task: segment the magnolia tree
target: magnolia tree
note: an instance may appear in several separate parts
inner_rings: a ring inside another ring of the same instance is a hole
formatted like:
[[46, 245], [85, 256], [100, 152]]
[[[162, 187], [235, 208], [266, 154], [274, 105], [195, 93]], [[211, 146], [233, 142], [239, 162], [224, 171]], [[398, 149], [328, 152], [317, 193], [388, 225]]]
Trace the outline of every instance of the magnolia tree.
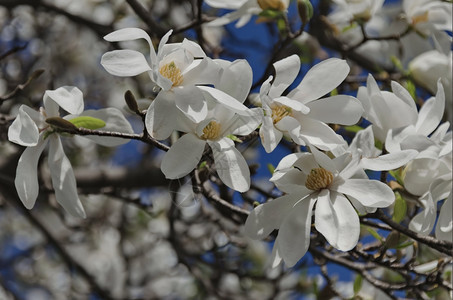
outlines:
[[234, 0], [144, 1], [17, 1], [0, 0], [0, 153], [0, 247], [0, 299], [153, 299], [157, 298], [284, 299], [292, 298], [341, 299], [452, 299], [452, 137], [450, 127], [452, 119], [452, 1], [421, 0], [385, 1]]

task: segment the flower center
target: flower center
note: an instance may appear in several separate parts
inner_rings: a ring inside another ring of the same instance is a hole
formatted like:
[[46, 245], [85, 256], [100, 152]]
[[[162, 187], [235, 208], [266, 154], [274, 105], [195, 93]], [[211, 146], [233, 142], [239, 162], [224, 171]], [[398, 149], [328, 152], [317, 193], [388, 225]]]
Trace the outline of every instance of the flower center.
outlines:
[[414, 26], [415, 25], [419, 23], [424, 23], [428, 21], [428, 12], [427, 10], [424, 14], [418, 15], [412, 18], [412, 22]]
[[308, 189], [313, 190], [319, 190], [323, 189], [327, 187], [332, 183], [334, 175], [329, 171], [323, 168], [315, 168], [310, 171], [310, 173], [306, 180], [305, 185]]
[[286, 8], [284, 4], [281, 0], [258, 0], [258, 3], [260, 7], [264, 10], [271, 9], [275, 10], [284, 11]]
[[164, 77], [172, 81], [173, 85], [173, 86], [177, 86], [181, 84], [183, 81], [183, 76], [181, 75], [181, 71], [176, 65], [173, 61], [167, 64], [166, 64], [159, 69], [160, 74]]
[[272, 111], [272, 116], [273, 124], [275, 124], [279, 122], [282, 119], [287, 116], [291, 116], [292, 114], [292, 109], [283, 105], [274, 105], [271, 107]]
[[203, 134], [202, 134], [201, 138], [207, 140], [213, 140], [217, 139], [220, 135], [221, 124], [215, 121], [210, 121], [205, 127], [203, 130]]

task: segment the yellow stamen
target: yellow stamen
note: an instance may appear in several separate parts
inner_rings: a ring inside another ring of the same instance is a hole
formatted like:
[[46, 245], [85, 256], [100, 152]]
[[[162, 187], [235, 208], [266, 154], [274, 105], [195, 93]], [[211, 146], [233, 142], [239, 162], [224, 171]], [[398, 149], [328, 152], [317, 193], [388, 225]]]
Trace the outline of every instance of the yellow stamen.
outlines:
[[260, 7], [264, 10], [270, 9], [282, 11], [286, 10], [285, 4], [280, 0], [258, 0], [258, 3]]
[[273, 123], [274, 124], [278, 123], [280, 120], [287, 116], [292, 116], [292, 109], [283, 105], [275, 104], [271, 106], [272, 111], [272, 115]]
[[320, 190], [325, 188], [329, 186], [332, 182], [334, 177], [332, 173], [329, 171], [323, 168], [315, 168], [310, 171], [310, 173], [306, 180], [305, 185], [308, 189], [313, 190]]
[[160, 74], [173, 82], [173, 86], [177, 86], [181, 84], [183, 81], [183, 76], [181, 75], [181, 71], [176, 65], [174, 61], [170, 62], [171, 63], [166, 64], [159, 69]]
[[217, 139], [220, 135], [221, 131], [221, 124], [215, 121], [210, 121], [205, 127], [203, 130], [203, 134], [202, 134], [201, 138], [207, 140], [213, 140]]
[[412, 22], [414, 26], [415, 25], [419, 23], [424, 23], [428, 21], [428, 12], [427, 10], [424, 14], [418, 15], [412, 18]]

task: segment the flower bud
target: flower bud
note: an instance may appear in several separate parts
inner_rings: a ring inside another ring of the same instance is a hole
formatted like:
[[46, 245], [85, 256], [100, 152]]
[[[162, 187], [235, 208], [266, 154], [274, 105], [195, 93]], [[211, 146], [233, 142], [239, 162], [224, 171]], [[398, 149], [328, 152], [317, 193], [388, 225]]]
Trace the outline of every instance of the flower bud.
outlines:
[[257, 2], [262, 9], [265, 10], [269, 9], [282, 11], [286, 10], [286, 7], [284, 3], [280, 0], [258, 0]]
[[125, 101], [129, 109], [134, 112], [138, 114], [139, 112], [138, 105], [136, 100], [135, 97], [130, 90], [127, 90], [124, 95]]
[[67, 120], [64, 119], [60, 117], [50, 117], [45, 120], [45, 122], [54, 127], [64, 130], [68, 131], [73, 132], [78, 130], [77, 126]]
[[299, 15], [303, 24], [307, 24], [313, 15], [313, 7], [310, 1], [308, 0], [298, 0], [297, 3], [297, 4]]

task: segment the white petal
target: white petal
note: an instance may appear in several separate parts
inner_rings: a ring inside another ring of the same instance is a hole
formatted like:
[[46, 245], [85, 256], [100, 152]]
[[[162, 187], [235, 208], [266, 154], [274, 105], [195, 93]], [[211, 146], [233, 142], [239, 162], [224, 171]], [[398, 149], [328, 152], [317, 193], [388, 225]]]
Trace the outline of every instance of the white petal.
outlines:
[[360, 130], [355, 136], [349, 147], [349, 150], [354, 153], [360, 149], [364, 157], [371, 157], [378, 156], [381, 152], [375, 146], [375, 142], [374, 135], [372, 130], [372, 126], [369, 126], [363, 130]]
[[271, 98], [275, 98], [281, 95], [289, 86], [294, 81], [298, 74], [300, 69], [300, 59], [298, 55], [295, 54], [276, 62], [273, 64], [275, 71], [275, 79], [270, 90], [269, 95]]
[[275, 199], [266, 203], [259, 205], [251, 211], [245, 223], [244, 233], [249, 237], [253, 239], [261, 239], [267, 237], [273, 230], [278, 229], [285, 218], [286, 218], [293, 208], [294, 204], [302, 198], [295, 194], [290, 194]]
[[348, 251], [355, 247], [358, 241], [360, 230], [360, 222], [356, 212], [348, 200], [343, 196], [335, 192], [329, 193], [329, 189], [324, 189], [319, 194], [317, 204], [315, 211], [315, 227], [327, 240], [333, 247], [343, 251]]
[[319, 166], [333, 173], [340, 171], [341, 170], [338, 170], [336, 165], [330, 157], [326, 154], [318, 150], [317, 148], [310, 145], [310, 150], [313, 155], [314, 160], [319, 164]]
[[409, 106], [411, 111], [417, 113], [417, 108], [414, 100], [408, 91], [402, 86], [397, 82], [393, 81], [391, 83], [392, 90], [395, 95], [402, 100]]
[[359, 100], [351, 96], [343, 95], [339, 95], [325, 98], [307, 103], [307, 105], [310, 109], [309, 117], [326, 123], [346, 125], [352, 125], [357, 123], [361, 117], [364, 111], [362, 105]]
[[25, 110], [28, 107], [24, 105], [20, 105], [19, 112], [15, 119], [11, 125], [8, 130], [8, 137], [9, 141], [16, 143], [23, 146], [36, 146], [38, 142], [39, 136], [39, 132], [38, 128], [36, 124], [30, 116]]
[[294, 142], [300, 145], [304, 145], [306, 143], [305, 142], [301, 137], [300, 131], [301, 127], [299, 122], [294, 118], [289, 116], [286, 116], [274, 125], [277, 129], [283, 132], [287, 132], [291, 138]]
[[16, 189], [20, 199], [23, 203], [26, 208], [31, 209], [34, 205], [38, 196], [39, 190], [38, 177], [37, 173], [37, 169], [39, 158], [42, 152], [47, 144], [47, 141], [43, 141], [41, 136], [41, 138], [35, 147], [27, 147], [19, 159], [16, 171], [15, 184]]
[[152, 45], [151, 40], [149, 36], [144, 30], [137, 28], [123, 28], [106, 35], [104, 38], [107, 41], [114, 42], [127, 41], [134, 40], [142, 38], [146, 40], [151, 45]]
[[441, 208], [435, 232], [436, 238], [443, 240], [446, 240], [452, 242], [453, 238], [453, 232], [452, 234], [453, 226], [452, 213], [453, 209], [452, 202], [453, 204], [452, 196], [451, 192], [449, 196], [445, 201]]
[[222, 76], [219, 78], [219, 82], [215, 86], [216, 88], [230, 95], [234, 98], [243, 103], [249, 94], [252, 83], [253, 72], [250, 66], [246, 60], [236, 60], [223, 68]]
[[369, 207], [386, 207], [390, 205], [394, 202], [395, 198], [394, 194], [390, 187], [384, 183], [376, 180], [360, 179], [348, 179], [341, 183], [333, 183], [330, 188], [330, 189], [346, 195], [350, 195], [358, 200], [362, 205]]
[[437, 178], [445, 174], [451, 173], [451, 169], [442, 161], [438, 159], [426, 158], [422, 158], [414, 160], [407, 165], [404, 171], [404, 186], [406, 190], [415, 195], [420, 196], [427, 192], [431, 183]]
[[209, 144], [213, 152], [216, 170], [223, 183], [229, 187], [237, 191], [242, 192], [249, 190], [250, 186], [250, 173], [248, 165], [241, 153], [236, 149], [233, 141], [228, 138], [223, 138], [214, 142], [210, 140]]
[[262, 123], [263, 115], [261, 108], [253, 108], [249, 110], [251, 111], [251, 115], [249, 116], [240, 115], [236, 114], [227, 125], [226, 125], [228, 129], [223, 132], [228, 132], [235, 135], [248, 135], [257, 128]]
[[217, 89], [205, 86], [199, 86], [198, 88], [212, 96], [218, 103], [239, 114], [244, 115], [250, 115], [251, 113], [249, 109], [244, 105], [236, 99], [232, 97], [224, 92]]
[[311, 144], [317, 147], [322, 150], [329, 150], [334, 149], [344, 144], [344, 139], [339, 135], [334, 132], [332, 128], [331, 128], [323, 122], [306, 117], [301, 118], [297, 118], [301, 126], [301, 136], [305, 139]]
[[117, 76], [129, 77], [130, 76], [135, 76], [147, 71], [151, 71], [151, 68], [148, 63], [146, 59], [142, 53], [132, 50], [116, 50], [105, 53], [102, 57], [101, 60], [101, 65], [111, 74]]
[[181, 111], [191, 120], [195, 123], [199, 123], [201, 121], [206, 118], [208, 111], [207, 103], [201, 91], [195, 86], [183, 86], [185, 87], [175, 88], [171, 91], [173, 92], [168, 92], [167, 97], [172, 97], [177, 108]]
[[296, 111], [300, 112], [304, 114], [308, 114], [310, 112], [310, 108], [299, 101], [293, 100], [287, 97], [279, 97], [273, 99], [273, 102], [276, 102], [286, 106]]
[[206, 141], [200, 139], [193, 134], [189, 133], [184, 135], [174, 143], [164, 157], [161, 164], [161, 169], [167, 178], [172, 179], [180, 178], [190, 173], [197, 165], [200, 161], [206, 144]]
[[44, 103], [47, 115], [49, 116], [59, 116], [58, 109], [53, 106], [51, 100], [57, 104], [66, 111], [72, 114], [79, 114], [83, 111], [84, 107], [83, 94], [81, 90], [76, 87], [68, 86], [64, 86], [54, 90], [46, 90], [44, 97]]
[[432, 198], [430, 193], [426, 193], [425, 196], [419, 199], [424, 206], [422, 210], [410, 221], [409, 225], [409, 229], [420, 233], [424, 235], [429, 235], [434, 227], [436, 219], [436, 215], [435, 204]]
[[170, 97], [171, 92], [167, 92], [161, 91], [148, 108], [145, 119], [145, 125], [148, 132], [151, 136], [159, 140], [163, 140], [169, 137], [174, 130], [175, 130], [177, 126], [178, 118], [185, 117], [180, 110], [176, 108], [174, 101], [170, 99], [166, 99], [166, 97]]
[[291, 210], [288, 216], [282, 221], [276, 241], [278, 247], [278, 251], [287, 266], [288, 267], [292, 267], [304, 256], [308, 249], [310, 242], [310, 235], [312, 210], [315, 201], [312, 197], [308, 197], [298, 202]]
[[348, 74], [350, 69], [346, 61], [335, 58], [330, 58], [319, 63], [310, 69], [304, 77], [302, 81], [296, 89], [287, 96], [290, 98], [304, 102], [302, 103], [306, 103], [319, 98], [327, 94], [340, 85], [344, 80]]
[[414, 159], [418, 154], [418, 152], [414, 150], [402, 150], [404, 151], [387, 154], [372, 158], [368, 158], [366, 157], [362, 158], [362, 165], [364, 169], [375, 170], [373, 171], [393, 170], [398, 168], [406, 164], [410, 161]]
[[[124, 133], [133, 133], [133, 130], [130, 124], [121, 112], [121, 111], [115, 108], [105, 108], [107, 109], [91, 110], [87, 110], [82, 113], [81, 116], [89, 116], [103, 120], [107, 124], [103, 127], [98, 129], [100, 131], [104, 131]], [[119, 138], [115, 137], [87, 136], [83, 136], [98, 144], [109, 147], [121, 145], [129, 142], [129, 139]]]
[[57, 201], [63, 206], [65, 210], [73, 216], [85, 218], [86, 216], [83, 206], [78, 197], [75, 176], [71, 164], [65, 154], [59, 137], [55, 136], [50, 136], [49, 158], [48, 156], [49, 163], [49, 167], [52, 179], [52, 183]]
[[439, 124], [443, 116], [445, 107], [445, 95], [443, 87], [439, 79], [437, 86], [438, 90], [435, 98], [431, 98], [425, 102], [419, 112], [419, 116], [417, 122], [415, 126], [417, 132], [426, 136], [433, 132]]
[[272, 118], [269, 116], [264, 116], [263, 119], [263, 123], [259, 130], [259, 133], [263, 147], [264, 147], [266, 152], [269, 153], [273, 151], [277, 146], [281, 140], [283, 136], [283, 133], [275, 128], [273, 122]]

